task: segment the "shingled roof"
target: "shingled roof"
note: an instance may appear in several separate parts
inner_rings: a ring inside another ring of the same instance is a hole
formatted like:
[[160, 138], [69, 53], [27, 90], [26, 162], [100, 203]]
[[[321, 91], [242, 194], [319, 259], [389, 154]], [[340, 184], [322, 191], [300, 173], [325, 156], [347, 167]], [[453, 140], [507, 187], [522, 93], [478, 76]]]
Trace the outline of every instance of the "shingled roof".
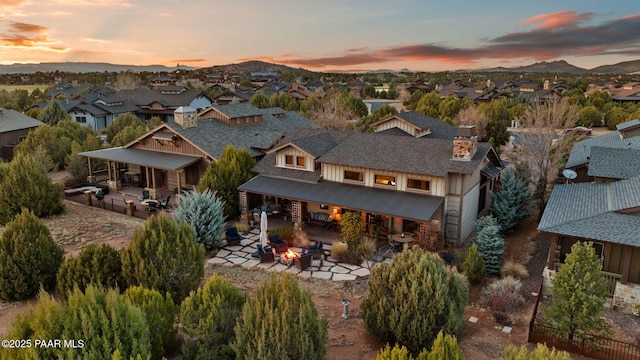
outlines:
[[0, 133], [4, 133], [14, 131], [25, 129], [34, 128], [45, 124], [40, 121], [14, 110], [10, 109], [0, 108]]
[[588, 175], [598, 177], [620, 179], [625, 179], [640, 175], [640, 150], [626, 149], [607, 148], [596, 146], [591, 147], [588, 171]]
[[622, 139], [618, 130], [610, 133], [585, 139], [575, 144], [567, 162], [566, 168], [571, 168], [589, 163], [590, 153], [592, 147], [599, 147], [613, 149], [627, 149], [640, 150], [640, 136], [635, 136]]

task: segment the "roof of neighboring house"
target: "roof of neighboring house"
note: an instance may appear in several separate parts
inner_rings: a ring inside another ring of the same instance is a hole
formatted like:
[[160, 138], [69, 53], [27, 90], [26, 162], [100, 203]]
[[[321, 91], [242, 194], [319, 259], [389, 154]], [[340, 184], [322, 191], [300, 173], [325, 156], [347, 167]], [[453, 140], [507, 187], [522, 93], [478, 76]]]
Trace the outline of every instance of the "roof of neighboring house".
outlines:
[[640, 175], [640, 150], [607, 148], [596, 146], [591, 147], [588, 171], [589, 176], [620, 179], [625, 179]]
[[555, 185], [538, 227], [538, 230], [565, 235], [636, 246], [640, 246], [640, 238], [637, 234], [640, 230], [640, 216], [622, 212], [640, 207], [640, 175], [631, 178], [610, 183], [574, 183]]
[[183, 168], [200, 160], [200, 156], [193, 156], [187, 155], [153, 151], [140, 149], [117, 147], [78, 153], [80, 155], [98, 159], [108, 160], [160, 169], [175, 170]]
[[[271, 113], [258, 108], [249, 103], [230, 103], [232, 104], [221, 105], [215, 104], [208, 108], [201, 111], [198, 115], [199, 118], [207, 114], [209, 109], [214, 108], [226, 115], [230, 118], [234, 118], [245, 117], [267, 114], [271, 114]], [[205, 119], [207, 117], [202, 117]]]
[[409, 123], [418, 129], [422, 130], [426, 129], [430, 129], [431, 133], [426, 137], [433, 138], [453, 140], [456, 134], [457, 128], [439, 119], [433, 118], [429, 116], [421, 114], [415, 111], [408, 111], [395, 114], [380, 120], [372, 124], [371, 126], [375, 126], [393, 119], [398, 118]]
[[14, 131], [25, 129], [34, 128], [40, 126], [45, 124], [40, 121], [14, 110], [10, 109], [0, 108], [0, 133], [4, 133]]
[[157, 90], [141, 89], [134, 89], [130, 90], [120, 90], [118, 94], [124, 99], [127, 99], [131, 101], [136, 105], [141, 106], [147, 106], [155, 102], [159, 103], [167, 107], [176, 107], [183, 105], [189, 105], [191, 101], [199, 96], [204, 96], [203, 91], [194, 89], [185, 91], [178, 94], [171, 94], [163, 93]]
[[611, 133], [585, 139], [575, 144], [566, 164], [566, 168], [571, 168], [589, 163], [590, 152], [592, 147], [602, 147], [612, 149], [627, 149], [640, 150], [640, 136], [635, 136], [622, 139], [620, 136], [620, 131], [610, 132]]
[[303, 171], [294, 169], [274, 166], [276, 165], [276, 152], [272, 152], [265, 155], [252, 169], [252, 171], [263, 175], [280, 178], [294, 179], [299, 181], [317, 183], [322, 177], [321, 170], [319, 167], [313, 171]]

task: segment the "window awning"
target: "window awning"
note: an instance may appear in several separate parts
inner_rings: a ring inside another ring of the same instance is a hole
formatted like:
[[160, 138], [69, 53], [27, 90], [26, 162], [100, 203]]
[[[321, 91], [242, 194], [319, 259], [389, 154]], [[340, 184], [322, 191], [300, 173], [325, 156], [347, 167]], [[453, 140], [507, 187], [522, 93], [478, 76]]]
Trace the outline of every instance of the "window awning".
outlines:
[[79, 155], [99, 159], [137, 165], [154, 168], [174, 171], [185, 167], [201, 160], [201, 157], [180, 154], [176, 154], [153, 151], [138, 149], [118, 147], [78, 153]]
[[390, 190], [326, 181], [321, 181], [317, 183], [310, 183], [259, 175], [237, 188], [242, 191], [286, 198], [303, 201], [334, 205], [351, 209], [419, 221], [430, 221], [438, 209], [443, 204], [444, 198], [430, 195], [424, 195], [408, 192]]

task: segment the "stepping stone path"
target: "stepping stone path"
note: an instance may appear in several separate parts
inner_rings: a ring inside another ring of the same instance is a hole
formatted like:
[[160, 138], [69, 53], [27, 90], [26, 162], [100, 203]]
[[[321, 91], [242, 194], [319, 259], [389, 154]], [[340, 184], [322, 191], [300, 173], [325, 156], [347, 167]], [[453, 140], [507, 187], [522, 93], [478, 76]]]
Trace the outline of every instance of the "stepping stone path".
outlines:
[[[259, 242], [259, 232], [254, 230], [244, 236], [239, 245], [227, 246], [217, 252], [215, 256], [207, 260], [207, 264], [227, 266], [240, 266], [246, 268], [253, 268], [268, 271], [275, 271], [279, 272], [286, 271], [291, 273], [301, 278], [315, 278], [336, 281], [350, 281], [370, 275], [370, 270], [365, 260], [361, 265], [356, 265], [340, 263], [330, 256], [321, 256], [322, 259], [313, 259], [310, 267], [302, 271], [294, 266], [288, 266], [280, 263], [277, 255], [275, 261], [271, 263], [262, 263], [251, 255], [258, 250], [256, 246]], [[372, 268], [379, 264], [370, 260], [368, 265]], [[303, 249], [291, 248], [294, 251], [301, 253]], [[324, 248], [331, 247], [327, 243]]]

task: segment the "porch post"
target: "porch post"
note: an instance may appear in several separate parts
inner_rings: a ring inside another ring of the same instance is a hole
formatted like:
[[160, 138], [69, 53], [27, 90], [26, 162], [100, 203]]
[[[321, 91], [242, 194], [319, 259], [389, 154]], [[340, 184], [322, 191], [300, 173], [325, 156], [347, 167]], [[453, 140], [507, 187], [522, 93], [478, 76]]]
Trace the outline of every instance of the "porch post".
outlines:
[[239, 206], [241, 214], [246, 214], [248, 205], [247, 204], [247, 195], [246, 191], [240, 191], [239, 194]]
[[88, 165], [88, 176], [87, 181], [90, 183], [95, 183], [96, 179], [95, 180], [95, 176], [93, 176], [93, 171], [92, 167], [91, 158], [89, 157], [87, 157]]
[[623, 284], [627, 284], [628, 280], [631, 263], [632, 254], [633, 250], [632, 248], [628, 246], [624, 246], [623, 248], [622, 271], [622, 276], [620, 282]]
[[550, 270], [554, 270], [555, 252], [558, 242], [558, 235], [556, 234], [551, 234], [551, 239], [549, 251], [547, 264], [547, 268]]
[[108, 180], [111, 181], [113, 179], [112, 176], [111, 165], [111, 161], [107, 161], [108, 176]]

